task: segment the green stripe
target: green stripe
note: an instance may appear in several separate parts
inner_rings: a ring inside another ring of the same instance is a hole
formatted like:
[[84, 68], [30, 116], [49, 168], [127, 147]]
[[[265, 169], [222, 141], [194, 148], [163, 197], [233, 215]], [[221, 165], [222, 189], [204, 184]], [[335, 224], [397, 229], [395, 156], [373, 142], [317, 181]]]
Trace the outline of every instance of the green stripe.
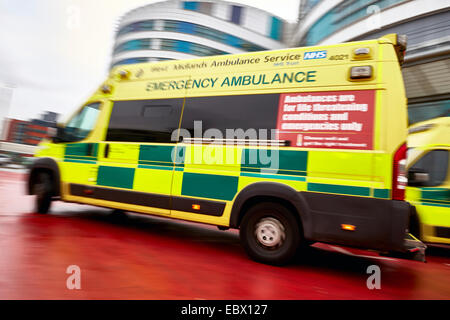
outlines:
[[422, 188], [421, 191], [421, 196], [422, 200], [427, 201], [434, 202], [434, 200], [448, 202], [450, 202], [450, 189], [438, 188], [440, 189], [434, 188], [435, 189], [427, 188]]
[[422, 205], [432, 206], [443, 207], [450, 208], [450, 204], [447, 204], [435, 202], [421, 202]]
[[331, 193], [338, 194], [352, 195], [361, 196], [370, 196], [370, 188], [365, 187], [349, 186], [340, 185], [324, 184], [312, 183], [308, 183], [307, 188], [308, 191], [317, 192]]
[[374, 189], [374, 197], [376, 198], [389, 199], [390, 197], [390, 189]]
[[104, 166], [100, 166], [98, 170], [97, 185], [132, 189], [133, 187], [134, 174], [135, 170], [134, 168], [112, 167]]
[[299, 171], [293, 171], [276, 169], [262, 168], [241, 168], [241, 172], [246, 172], [251, 173], [251, 172], [255, 173], [270, 174], [276, 174], [274, 175], [280, 174], [289, 175], [306, 176], [306, 172], [304, 170], [303, 172]]
[[84, 156], [68, 156], [66, 157], [65, 158], [65, 159], [74, 160], [88, 160], [94, 161], [98, 160], [94, 157]]
[[261, 178], [272, 179], [288, 180], [301, 181], [306, 181], [306, 178], [304, 177], [289, 176], [267, 174], [253, 173], [244, 172], [240, 174], [240, 176], [251, 177]]
[[64, 162], [77, 163], [95, 164], [97, 163], [97, 161], [83, 160], [68, 159], [64, 159]]
[[174, 167], [172, 166], [173, 167], [163, 166], [159, 166], [143, 165], [138, 165], [138, 168], [147, 169], [164, 170], [168, 171], [172, 171]]
[[306, 171], [301, 171], [285, 170], [281, 170], [281, 169], [276, 172], [279, 174], [286, 174], [291, 175], [306, 176]]
[[210, 175], [206, 174], [187, 173], [183, 173], [182, 191], [182, 195], [215, 199], [226, 200], [232, 200], [237, 192], [239, 177], [235, 176]]
[[169, 163], [154, 161], [139, 161], [140, 166], [141, 165], [154, 166], [163, 166], [167, 167], [172, 168], [174, 164], [173, 163]]

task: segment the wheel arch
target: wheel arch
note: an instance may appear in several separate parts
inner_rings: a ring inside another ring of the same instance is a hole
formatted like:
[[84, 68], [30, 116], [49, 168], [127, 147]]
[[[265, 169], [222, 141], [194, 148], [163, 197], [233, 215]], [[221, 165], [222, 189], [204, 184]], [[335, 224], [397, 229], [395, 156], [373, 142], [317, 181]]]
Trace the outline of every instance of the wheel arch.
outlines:
[[312, 234], [311, 225], [310, 211], [306, 201], [302, 196], [301, 193], [289, 186], [280, 183], [270, 182], [258, 182], [248, 186], [241, 190], [235, 199], [231, 210], [230, 219], [230, 227], [235, 228], [239, 228], [240, 224], [245, 213], [251, 206], [257, 203], [267, 201], [280, 203], [295, 213], [295, 217], [299, 223], [301, 229], [305, 238], [309, 238]]
[[415, 206], [411, 205], [409, 220], [409, 224], [408, 228], [410, 233], [416, 237], [420, 239], [422, 238], [421, 229], [421, 225], [420, 218], [418, 214], [417, 209]]

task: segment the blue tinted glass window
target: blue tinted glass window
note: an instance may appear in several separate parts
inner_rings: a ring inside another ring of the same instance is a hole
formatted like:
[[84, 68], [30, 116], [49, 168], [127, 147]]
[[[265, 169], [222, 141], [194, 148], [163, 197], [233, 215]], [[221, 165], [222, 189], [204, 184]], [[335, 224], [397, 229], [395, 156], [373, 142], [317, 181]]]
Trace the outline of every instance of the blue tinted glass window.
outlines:
[[190, 10], [197, 11], [199, 7], [199, 3], [195, 1], [185, 1], [183, 6], [185, 10]]
[[[250, 42], [237, 37], [212, 28], [192, 23], [182, 21], [170, 20], [165, 20], [163, 24], [163, 31], [177, 32], [187, 34], [191, 34], [229, 45], [234, 47], [243, 49], [247, 51], [261, 51], [266, 49]], [[118, 32], [121, 34], [132, 32], [154, 30], [155, 22], [154, 20], [148, 20], [146, 21], [142, 21], [125, 26]], [[139, 40], [140, 42], [123, 43], [115, 48], [114, 51], [116, 53], [129, 50], [134, 50], [147, 49], [150, 47], [150, 43]], [[174, 43], [168, 41], [164, 44], [165, 50], [173, 50]]]
[[[338, 30], [352, 23], [357, 20], [365, 17], [371, 13], [367, 9], [367, 0], [347, 0], [349, 1], [344, 1], [324, 15], [313, 25], [311, 27], [307, 34], [306, 45], [314, 45], [333, 33]], [[375, 4], [382, 10], [396, 4], [410, 0], [377, 0], [370, 3]]]
[[165, 20], [167, 21], [164, 21], [164, 25], [163, 29], [166, 31], [180, 31], [180, 26], [181, 22], [169, 20]]
[[179, 26], [179, 30], [180, 32], [190, 34], [194, 34], [194, 27], [195, 25], [191, 23], [187, 22], [180, 22]]
[[282, 24], [281, 20], [275, 17], [272, 17], [271, 22], [271, 29], [270, 36], [272, 39], [279, 40], [281, 39], [281, 34]]
[[240, 24], [241, 19], [242, 7], [238, 6], [232, 6], [232, 10], [231, 21], [232, 22], [236, 24]]
[[227, 34], [226, 37], [226, 42], [227, 44], [235, 47], [239, 47], [241, 43], [240, 39], [232, 35]]
[[190, 51], [190, 45], [191, 43], [184, 41], [177, 41], [176, 50], [182, 52], [189, 53]]

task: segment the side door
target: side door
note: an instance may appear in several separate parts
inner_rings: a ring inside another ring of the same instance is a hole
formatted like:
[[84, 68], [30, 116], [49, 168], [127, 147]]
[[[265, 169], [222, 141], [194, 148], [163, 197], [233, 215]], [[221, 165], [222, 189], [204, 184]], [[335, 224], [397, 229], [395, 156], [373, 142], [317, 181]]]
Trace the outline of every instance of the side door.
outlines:
[[406, 197], [416, 208], [420, 224], [420, 229], [422, 240], [429, 242], [450, 243], [450, 201], [449, 160], [450, 148], [446, 147], [438, 147], [425, 151], [411, 166], [408, 171], [408, 184]]
[[101, 191], [101, 199], [110, 203], [115, 201], [115, 206], [128, 210], [154, 214], [169, 215], [171, 203], [171, 191], [173, 172], [176, 168], [176, 161], [175, 157], [177, 134], [184, 98], [170, 99], [137, 100], [129, 101], [114, 101], [105, 140], [101, 142], [99, 157], [99, 164], [96, 184]]

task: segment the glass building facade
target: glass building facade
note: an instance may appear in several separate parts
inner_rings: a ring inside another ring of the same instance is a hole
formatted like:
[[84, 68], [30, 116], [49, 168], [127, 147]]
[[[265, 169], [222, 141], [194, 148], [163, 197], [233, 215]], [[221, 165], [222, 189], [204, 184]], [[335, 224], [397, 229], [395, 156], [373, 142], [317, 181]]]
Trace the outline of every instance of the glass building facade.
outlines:
[[[318, 21], [313, 24], [308, 33], [305, 44], [307, 45], [313, 45], [339, 30], [361, 19], [363, 19], [371, 15], [372, 11], [367, 7], [372, 6], [376, 6], [380, 11], [386, 8], [409, 0], [379, 0], [375, 1], [361, 0], [345, 0], [321, 17]], [[311, 0], [313, 7], [320, 1], [316, 0]]]
[[[402, 68], [409, 109], [409, 120], [410, 124], [442, 116], [450, 116], [450, 1], [398, 0], [350, 0], [334, 1], [332, 5], [326, 0], [305, 0], [304, 9], [306, 13], [304, 20], [308, 20], [308, 15], [314, 16], [295, 45], [306, 46], [379, 38], [386, 34], [394, 33], [407, 35], [408, 39], [408, 46], [405, 58], [405, 62]], [[378, 14], [379, 27], [371, 26], [368, 20], [374, 13]], [[298, 25], [301, 29], [302, 20]]]
[[[173, 53], [180, 53], [185, 54], [189, 57], [195, 57], [277, 49], [285, 46], [283, 42], [285, 26], [285, 22], [278, 18], [258, 9], [233, 3], [208, 1], [184, 1], [173, 0], [152, 4], [132, 11], [125, 15], [116, 34], [116, 44], [113, 50], [113, 61], [112, 66], [127, 64], [175, 59]], [[157, 15], [153, 9], [160, 10], [161, 14]], [[210, 24], [213, 18], [217, 23]], [[149, 11], [146, 18], [145, 11]]]

